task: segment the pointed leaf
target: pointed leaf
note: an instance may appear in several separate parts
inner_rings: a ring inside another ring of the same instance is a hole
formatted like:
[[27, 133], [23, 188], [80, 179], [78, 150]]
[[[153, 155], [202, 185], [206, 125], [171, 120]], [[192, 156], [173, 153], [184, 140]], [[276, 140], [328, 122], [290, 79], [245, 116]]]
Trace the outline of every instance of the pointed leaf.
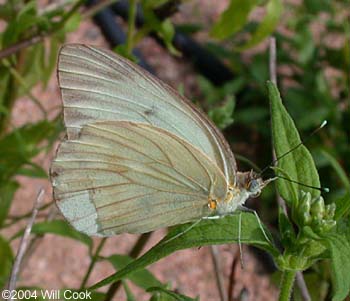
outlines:
[[[292, 119], [283, 105], [278, 89], [272, 82], [268, 82], [268, 88], [271, 108], [272, 128], [273, 143], [277, 158], [278, 158], [291, 150], [301, 142], [300, 137], [293, 120]], [[294, 181], [313, 186], [320, 187], [320, 183], [318, 173], [312, 157], [310, 153], [304, 145], [300, 146], [278, 161], [278, 167], [287, 172], [290, 178]], [[313, 197], [320, 196], [320, 191], [311, 188], [301, 187], [297, 184], [293, 183], [286, 184], [284, 181], [280, 180], [276, 182], [280, 195], [290, 204], [292, 201], [296, 202], [295, 197], [299, 195], [298, 192], [299, 189], [310, 192]], [[287, 186], [292, 187], [294, 191], [293, 194], [290, 193]]]
[[[216, 220], [201, 220], [199, 224], [189, 230], [189, 225], [187, 224], [177, 227], [169, 233], [166, 237], [150, 250], [142, 256], [129, 264], [124, 268], [94, 285], [91, 289], [95, 289], [124, 278], [131, 273], [141, 269], [161, 259], [178, 250], [207, 245], [220, 244], [224, 244], [238, 242], [238, 232], [239, 216], [241, 213], [241, 242], [253, 245], [269, 252], [277, 257], [279, 253], [270, 242], [266, 240], [259, 223], [254, 215], [246, 212], [244, 212]], [[265, 233], [268, 231], [265, 228]]]
[[338, 220], [342, 217], [348, 215], [348, 214], [350, 210], [350, 193], [346, 193], [346, 194], [335, 201], [336, 206], [335, 217], [334, 215], [334, 220]]
[[227, 9], [222, 13], [218, 21], [214, 25], [211, 31], [212, 36], [218, 39], [224, 39], [229, 37], [239, 31], [246, 24], [249, 14], [256, 5], [258, 1], [254, 0], [244, 0], [246, 1], [231, 0], [229, 5]]
[[240, 51], [248, 49], [257, 45], [258, 44], [270, 35], [271, 35], [277, 26], [281, 16], [283, 9], [283, 5], [281, 0], [270, 0], [267, 5], [266, 10], [266, 15], [262, 21], [259, 25], [257, 29], [253, 34], [251, 38], [247, 43], [242, 46], [235, 48]]
[[[161, 286], [163, 284], [155, 278], [152, 273], [145, 269], [141, 269], [133, 273], [131, 273], [128, 277], [129, 281], [130, 280], [138, 286], [144, 289], [151, 287], [157, 286]], [[114, 267], [119, 270], [123, 268], [128, 264], [132, 262], [133, 260], [132, 258], [126, 255], [116, 255], [118, 254], [110, 256], [106, 259], [111, 262]]]
[[333, 301], [341, 301], [345, 299], [348, 295], [350, 291], [350, 245], [349, 241], [345, 235], [337, 234], [334, 233], [326, 238], [331, 255], [331, 262], [332, 270], [334, 285], [334, 292]]

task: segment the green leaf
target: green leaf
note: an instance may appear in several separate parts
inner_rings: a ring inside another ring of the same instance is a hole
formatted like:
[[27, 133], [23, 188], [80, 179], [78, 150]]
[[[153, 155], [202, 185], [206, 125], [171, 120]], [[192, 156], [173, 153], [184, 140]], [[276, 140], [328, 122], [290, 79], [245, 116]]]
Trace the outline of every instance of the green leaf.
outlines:
[[198, 298], [196, 298], [194, 299], [181, 294], [176, 293], [172, 291], [165, 289], [161, 287], [152, 287], [148, 289], [147, 288], [147, 292], [157, 293], [164, 294], [172, 298], [168, 299], [165, 299], [170, 301], [172, 300], [181, 301], [196, 301], [200, 299]]
[[327, 236], [326, 240], [331, 254], [331, 259], [332, 273], [334, 285], [334, 292], [333, 301], [341, 301], [345, 299], [348, 295], [350, 291], [350, 244], [348, 239], [344, 235], [333, 233], [331, 235]]
[[266, 15], [262, 21], [259, 25], [257, 29], [253, 34], [251, 38], [247, 43], [242, 46], [236, 48], [236, 50], [242, 51], [250, 48], [258, 44], [270, 35], [271, 35], [277, 26], [283, 10], [283, 4], [281, 0], [269, 0], [266, 9]]
[[229, 5], [227, 9], [222, 13], [218, 21], [214, 25], [212, 29], [210, 35], [218, 39], [224, 39], [229, 37], [239, 31], [247, 22], [248, 17], [250, 13], [257, 4], [258, 1], [254, 0], [244, 0], [246, 1], [231, 0]]
[[27, 94], [35, 84], [42, 80], [42, 76], [45, 72], [45, 48], [44, 44], [40, 43], [27, 49], [24, 54], [23, 63], [19, 71], [21, 75], [23, 82], [17, 85], [18, 89], [16, 92], [16, 96], [19, 97]]
[[60, 46], [63, 42], [57, 35], [53, 35], [50, 40], [50, 43], [48, 47], [46, 47], [47, 52], [46, 56], [47, 58], [44, 70], [43, 71], [41, 79], [44, 84], [45, 89], [47, 85], [52, 73], [55, 69], [57, 61], [58, 53]]
[[288, 173], [281, 168], [279, 167], [272, 167], [272, 168], [275, 172], [277, 174], [280, 176], [282, 176], [288, 180], [282, 179], [277, 179], [277, 183], [279, 181], [283, 181], [283, 185], [284, 184], [289, 196], [289, 199], [294, 200], [294, 204], [297, 206], [299, 198], [297, 193], [296, 195], [296, 190], [295, 190], [292, 182], [290, 181], [289, 180], [291, 180]]
[[10, 83], [11, 79], [10, 73], [9, 73], [7, 68], [1, 65], [0, 68], [0, 103], [1, 107], [0, 114], [0, 118], [3, 118], [3, 115], [7, 115], [9, 112], [8, 107], [5, 105], [7, 104], [11, 88], [11, 87]]
[[229, 126], [234, 122], [234, 119], [232, 118], [234, 109], [235, 107], [235, 98], [232, 96], [227, 96], [226, 99], [225, 103], [221, 106], [213, 108], [214, 109], [209, 110], [208, 115], [213, 121], [220, 129], [224, 129]]
[[285, 248], [292, 246], [296, 239], [295, 231], [294, 230], [293, 226], [288, 217], [280, 207], [279, 210], [279, 223], [278, 221], [280, 236], [281, 234], [281, 239], [282, 243]]
[[[41, 121], [35, 124], [28, 124], [20, 128], [15, 129], [0, 140], [0, 181], [6, 181], [18, 173], [19, 170], [26, 165], [31, 164], [30, 160], [40, 152], [38, 144], [51, 137], [56, 135], [56, 126], [55, 122]], [[40, 173], [40, 177], [44, 174]]]
[[161, 23], [159, 28], [158, 33], [162, 38], [167, 48], [170, 52], [171, 54], [179, 56], [182, 54], [173, 46], [173, 39], [175, 34], [175, 30], [173, 25], [171, 21], [168, 19], [167, 19], [162, 22]]
[[65, 23], [63, 28], [63, 32], [66, 33], [72, 32], [76, 30], [79, 26], [82, 20], [81, 14], [80, 13], [76, 13], [71, 16], [70, 17]]
[[127, 299], [125, 300], [130, 301], [136, 301], [136, 299], [131, 290], [127, 284], [126, 281], [122, 281], [122, 283]]
[[334, 215], [334, 220], [338, 221], [341, 217], [346, 216], [347, 216], [350, 210], [350, 193], [346, 193], [343, 197], [340, 198], [335, 201], [336, 206], [335, 217]]
[[[272, 82], [268, 82], [268, 88], [271, 108], [272, 128], [273, 143], [277, 158], [282, 156], [295, 147], [301, 142], [299, 134], [293, 121], [283, 105], [278, 89]], [[310, 153], [304, 145], [300, 146], [278, 161], [278, 167], [288, 173], [291, 180], [315, 187], [320, 187], [320, 183], [318, 173], [312, 157]], [[277, 183], [278, 190], [282, 197], [290, 204], [292, 201], [297, 202], [294, 198], [299, 195], [298, 191], [299, 189], [298, 184], [292, 183], [286, 184], [283, 180], [278, 180]], [[316, 197], [320, 195], [320, 191], [310, 188], [302, 187], [303, 191], [310, 192], [313, 197]], [[288, 187], [292, 187], [294, 191], [292, 195], [288, 190]]]
[[11, 247], [9, 243], [1, 236], [0, 237], [0, 261], [1, 265], [0, 272], [0, 289], [4, 287], [4, 286], [7, 282], [10, 274], [13, 262], [13, 256]]
[[[133, 273], [131, 273], [128, 277], [128, 279], [138, 286], [144, 289], [155, 286], [160, 286], [163, 284], [155, 278], [152, 273], [145, 269], [141, 269]], [[123, 268], [128, 264], [132, 262], [133, 260], [132, 258], [126, 255], [117, 255], [117, 254], [111, 256], [107, 258], [117, 270], [119, 270]]]
[[321, 153], [331, 165], [335, 171], [341, 181], [343, 185], [346, 189], [349, 194], [350, 192], [350, 182], [347, 175], [342, 167], [336, 159], [335, 157], [325, 150], [321, 150]]
[[[238, 242], [238, 235], [239, 215], [241, 215], [241, 242], [253, 245], [269, 252], [275, 256], [280, 254], [275, 248], [265, 237], [256, 218], [252, 213], [242, 212], [216, 220], [201, 220], [198, 225], [190, 229], [188, 224], [179, 226], [174, 229], [161, 241], [149, 251], [139, 258], [133, 261], [125, 267], [114, 274], [94, 285], [91, 289], [95, 289], [124, 278], [130, 274], [145, 267], [178, 250], [207, 245], [220, 244], [224, 244]], [[265, 233], [269, 232], [265, 228]]]
[[0, 228], [2, 227], [7, 216], [15, 193], [18, 188], [19, 188], [19, 184], [18, 183], [14, 181], [10, 181], [10, 182], [1, 183], [0, 190]]
[[[33, 225], [31, 233], [33, 234], [42, 235], [50, 233], [50, 234], [54, 234], [73, 239], [81, 242], [88, 246], [91, 250], [92, 244], [92, 239], [88, 235], [81, 233], [77, 231], [69, 225], [66, 221], [62, 220], [54, 220], [50, 221], [40, 222]], [[21, 230], [12, 237], [12, 240], [23, 235], [24, 230]]]

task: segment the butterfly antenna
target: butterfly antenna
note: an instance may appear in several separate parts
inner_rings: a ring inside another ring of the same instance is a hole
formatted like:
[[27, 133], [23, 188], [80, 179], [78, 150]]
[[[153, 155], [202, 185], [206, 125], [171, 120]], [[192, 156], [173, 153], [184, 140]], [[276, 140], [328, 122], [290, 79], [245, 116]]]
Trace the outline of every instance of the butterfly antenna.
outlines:
[[[324, 127], [328, 124], [327, 120], [324, 120], [319, 127], [314, 130], [304, 141], [302, 141], [293, 147], [285, 153], [273, 160], [272, 160], [270, 164], [264, 168], [262, 170], [259, 174], [261, 176], [267, 170], [272, 166], [274, 166], [276, 162], [277, 162], [292, 152], [298, 148], [302, 145], [303, 145], [314, 135]], [[321, 188], [317, 188], [315, 189], [319, 189]], [[301, 185], [303, 184], [298, 183]]]
[[325, 187], [318, 187], [310, 185], [309, 185], [302, 183], [299, 182], [282, 176], [278, 175], [275, 176], [278, 178], [283, 179], [292, 183], [298, 184], [298, 185], [306, 187], [317, 190], [319, 190], [319, 191], [328, 193], [330, 190], [329, 188]]

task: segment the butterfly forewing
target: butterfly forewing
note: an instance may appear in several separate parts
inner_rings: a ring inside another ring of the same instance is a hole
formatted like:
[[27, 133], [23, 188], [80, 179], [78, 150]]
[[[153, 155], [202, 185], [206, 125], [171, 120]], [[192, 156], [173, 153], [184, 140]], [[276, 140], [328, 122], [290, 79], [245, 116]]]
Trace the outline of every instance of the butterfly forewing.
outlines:
[[128, 121], [148, 124], [165, 130], [183, 139], [203, 152], [219, 167], [225, 176], [227, 181], [233, 183], [235, 176], [236, 166], [232, 152], [221, 134], [210, 121], [184, 98], [171, 88], [164, 84], [144, 70], [112, 52], [84, 45], [66, 45], [60, 50], [58, 69], [59, 81], [64, 104], [64, 116], [68, 139], [76, 139], [84, 125], [104, 120], [119, 121]]
[[51, 169], [51, 175], [54, 188], [54, 193], [58, 206], [64, 215], [76, 229], [86, 233], [106, 236], [124, 232], [139, 233], [151, 231], [159, 228], [197, 220], [210, 214], [208, 206], [208, 196], [223, 199], [227, 192], [227, 184], [224, 174], [210, 158], [199, 149], [181, 138], [168, 131], [151, 125], [129, 122], [107, 121], [84, 125], [76, 139], [64, 141], [61, 145]]

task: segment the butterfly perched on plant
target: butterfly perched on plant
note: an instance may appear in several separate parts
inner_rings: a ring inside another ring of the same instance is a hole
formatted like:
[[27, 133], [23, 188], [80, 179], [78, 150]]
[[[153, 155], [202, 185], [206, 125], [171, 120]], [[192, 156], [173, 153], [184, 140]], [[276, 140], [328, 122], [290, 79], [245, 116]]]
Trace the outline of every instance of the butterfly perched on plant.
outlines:
[[232, 213], [250, 197], [256, 197], [270, 180], [264, 181], [254, 172], [238, 172], [234, 156], [222, 134], [208, 118], [186, 99], [158, 79], [126, 59], [110, 51], [84, 45], [73, 44], [62, 46], [59, 55], [58, 76], [63, 102], [64, 121], [66, 128], [66, 138], [61, 144], [51, 167], [51, 178], [56, 202], [63, 215], [76, 229], [90, 235], [108, 236], [120, 233], [144, 233], [160, 228], [194, 221], [204, 218], [215, 218]]

